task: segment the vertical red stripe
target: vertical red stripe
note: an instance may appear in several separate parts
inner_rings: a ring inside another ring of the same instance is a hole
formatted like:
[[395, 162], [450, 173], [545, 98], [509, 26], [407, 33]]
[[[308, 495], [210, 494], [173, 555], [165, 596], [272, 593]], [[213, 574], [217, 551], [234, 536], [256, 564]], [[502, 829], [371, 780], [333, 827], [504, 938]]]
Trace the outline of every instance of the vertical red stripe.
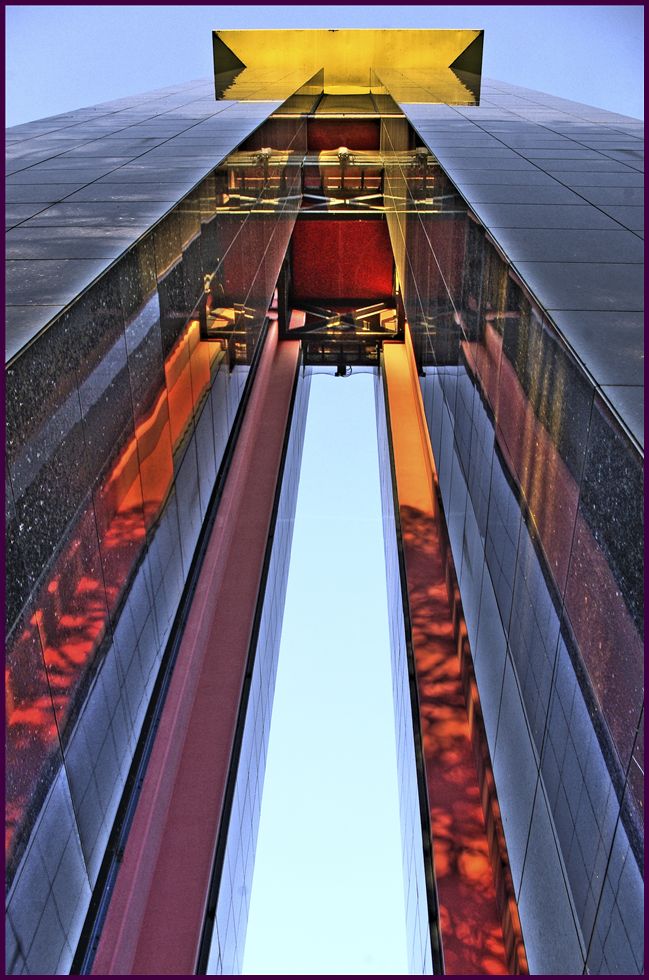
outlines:
[[96, 975], [165, 975], [194, 973], [243, 682], [299, 352], [298, 341], [277, 342], [277, 326], [272, 326], [267, 338], [195, 594], [138, 805], [92, 971]]
[[384, 354], [393, 448], [411, 620], [432, 839], [446, 973], [453, 975], [508, 974], [508, 968], [492, 873], [489, 846], [481, 802], [480, 786], [472, 752], [471, 736], [454, 633], [454, 623], [448, 599], [441, 524], [435, 497], [435, 470], [423, 414], [412, 348], [410, 344], [385, 343]]

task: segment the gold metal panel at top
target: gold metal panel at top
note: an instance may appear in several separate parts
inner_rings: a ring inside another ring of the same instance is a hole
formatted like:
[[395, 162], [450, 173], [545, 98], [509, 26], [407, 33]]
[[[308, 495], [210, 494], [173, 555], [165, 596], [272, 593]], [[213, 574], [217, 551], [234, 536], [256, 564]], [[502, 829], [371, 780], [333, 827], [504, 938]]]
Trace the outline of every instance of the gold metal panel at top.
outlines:
[[[310, 74], [324, 67], [324, 92], [328, 94], [356, 94], [370, 92], [372, 85], [372, 69], [380, 76], [382, 67], [445, 74], [450, 68], [480, 76], [482, 51], [482, 30], [417, 30], [413, 29], [323, 30], [287, 30], [238, 30], [214, 31], [214, 57], [217, 76], [225, 72], [270, 69], [285, 73], [287, 69], [301, 69]], [[451, 85], [443, 94], [453, 94]], [[420, 101], [447, 101], [425, 98]]]
[[401, 71], [383, 66], [377, 74], [385, 89], [398, 104], [429, 103], [439, 103], [449, 105], [472, 105], [477, 104], [475, 85], [469, 85], [468, 80], [474, 77], [464, 73], [458, 74], [450, 68], [416, 69], [408, 69]]

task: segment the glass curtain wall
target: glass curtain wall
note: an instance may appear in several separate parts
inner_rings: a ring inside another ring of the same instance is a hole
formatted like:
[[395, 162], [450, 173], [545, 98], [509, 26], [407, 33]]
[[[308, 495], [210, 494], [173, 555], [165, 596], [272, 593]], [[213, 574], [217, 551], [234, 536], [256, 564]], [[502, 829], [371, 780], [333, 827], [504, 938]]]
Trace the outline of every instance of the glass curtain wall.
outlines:
[[398, 157], [415, 144], [406, 121], [388, 120], [382, 126], [382, 147], [386, 154], [386, 205], [402, 294], [420, 369], [422, 393], [439, 477], [439, 486], [462, 598], [531, 973], [641, 972], [643, 751], [642, 460], [543, 310], [537, 305], [490, 241], [435, 160], [424, 150], [410, 166]]
[[239, 153], [224, 161], [8, 366], [6, 505], [8, 562], [6, 639], [8, 971], [48, 974], [69, 970], [155, 682], [254, 353], [261, 340], [279, 272], [295, 220], [306, 129], [304, 118], [295, 115], [264, 124]]

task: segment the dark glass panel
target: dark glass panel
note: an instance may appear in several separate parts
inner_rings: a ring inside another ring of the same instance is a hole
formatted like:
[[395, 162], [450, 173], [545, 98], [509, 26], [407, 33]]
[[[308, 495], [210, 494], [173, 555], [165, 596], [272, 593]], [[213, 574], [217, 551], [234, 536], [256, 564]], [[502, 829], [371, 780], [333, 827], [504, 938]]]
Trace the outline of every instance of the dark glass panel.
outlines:
[[175, 485], [178, 504], [178, 516], [180, 528], [180, 542], [183, 559], [184, 575], [188, 573], [202, 521], [200, 505], [198, 471], [198, 464], [195, 441], [191, 440], [176, 475]]
[[55, 715], [50, 693], [38, 625], [38, 607], [31, 603], [23, 610], [6, 640], [5, 659], [6, 757], [6, 869], [8, 884], [10, 884], [53, 776], [62, 763]]
[[64, 321], [58, 320], [7, 370], [7, 456], [15, 509], [15, 523], [10, 522], [8, 542], [19, 548], [25, 573], [20, 593], [15, 595], [13, 601], [22, 604], [27, 600], [27, 592], [51, 563], [66, 529], [83, 503], [88, 472], [75, 370], [80, 348]]
[[165, 217], [156, 227], [153, 233], [154, 253], [160, 303], [161, 328], [163, 355], [166, 358], [173, 348], [189, 314], [185, 293], [185, 282], [181, 264], [182, 252], [180, 219], [175, 211]]
[[559, 630], [559, 617], [553, 602], [552, 594], [543, 573], [543, 563], [535, 547], [535, 536], [529, 527], [523, 524], [519, 539], [511, 619], [509, 631], [509, 643], [518, 676], [531, 734], [538, 752], [542, 750], [549, 705]]
[[161, 645], [168, 635], [175, 615], [184, 583], [176, 495], [173, 487], [165, 501], [163, 509], [150, 536], [149, 553], [153, 599]]
[[106, 642], [108, 618], [108, 610], [93, 507], [89, 503], [76, 520], [47, 577], [40, 586], [35, 596], [37, 619], [54, 704], [62, 739], [66, 738], [66, 729], [77, 713], [83, 701], [92, 670]]
[[30, 589], [30, 581], [22, 555], [18, 539], [19, 535], [19, 524], [8, 474], [5, 483], [5, 543], [6, 553], [5, 558], [6, 566], [5, 585], [6, 623], [9, 630], [13, 626], [28, 597]]
[[203, 290], [203, 273], [200, 241], [201, 237], [201, 200], [199, 192], [194, 191], [182, 200], [177, 208], [180, 225], [180, 233], [182, 253], [182, 265], [185, 284], [186, 315], [189, 316], [200, 297]]
[[196, 331], [189, 323], [181, 333], [175, 345], [165, 358], [164, 366], [167, 392], [171, 442], [175, 461], [180, 461], [186, 449], [193, 432], [193, 413], [194, 407], [190, 361], [190, 334]]

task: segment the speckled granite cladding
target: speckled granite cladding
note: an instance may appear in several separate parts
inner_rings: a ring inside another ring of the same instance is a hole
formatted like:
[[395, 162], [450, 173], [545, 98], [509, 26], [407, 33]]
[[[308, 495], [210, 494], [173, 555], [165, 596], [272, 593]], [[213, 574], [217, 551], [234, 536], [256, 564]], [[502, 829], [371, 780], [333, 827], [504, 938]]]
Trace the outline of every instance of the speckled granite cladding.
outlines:
[[[588, 448], [581, 486], [578, 521], [574, 538], [565, 597], [565, 608], [596, 694], [614, 738], [623, 770], [627, 770], [643, 702], [643, 680], [641, 668], [643, 653], [643, 470], [641, 462], [614, 425], [606, 406], [596, 399], [591, 419]], [[603, 561], [593, 565], [590, 542], [594, 537]], [[618, 590], [625, 599], [624, 607], [617, 599]]]
[[[642, 625], [642, 455], [603, 392], [599, 377], [590, 375], [545, 311], [530, 298], [439, 166], [431, 164], [424, 189], [421, 172], [393, 167], [386, 174], [386, 193], [393, 202], [389, 223], [406, 307], [422, 369], [421, 386], [473, 658], [531, 973], [642, 973], [643, 630]], [[384, 125], [385, 144], [404, 149], [409, 137], [403, 122]], [[636, 332], [625, 369], [635, 371], [639, 357]], [[614, 349], [619, 312], [605, 326]], [[596, 311], [586, 355], [604, 314]], [[409, 214], [398, 205], [407, 199]]]
[[[300, 168], [292, 167], [282, 202], [264, 213], [217, 214], [217, 190], [224, 175], [212, 173], [9, 363], [6, 373], [8, 425], [6, 519], [11, 572], [7, 582], [8, 826], [8, 972], [51, 973], [69, 970], [143, 720], [217, 474], [295, 220], [295, 185]], [[200, 341], [195, 306], [202, 293], [204, 275], [219, 269], [233, 299], [247, 305], [247, 357], [230, 372], [219, 341]], [[281, 131], [299, 152], [305, 139], [301, 120], [283, 120]]]

